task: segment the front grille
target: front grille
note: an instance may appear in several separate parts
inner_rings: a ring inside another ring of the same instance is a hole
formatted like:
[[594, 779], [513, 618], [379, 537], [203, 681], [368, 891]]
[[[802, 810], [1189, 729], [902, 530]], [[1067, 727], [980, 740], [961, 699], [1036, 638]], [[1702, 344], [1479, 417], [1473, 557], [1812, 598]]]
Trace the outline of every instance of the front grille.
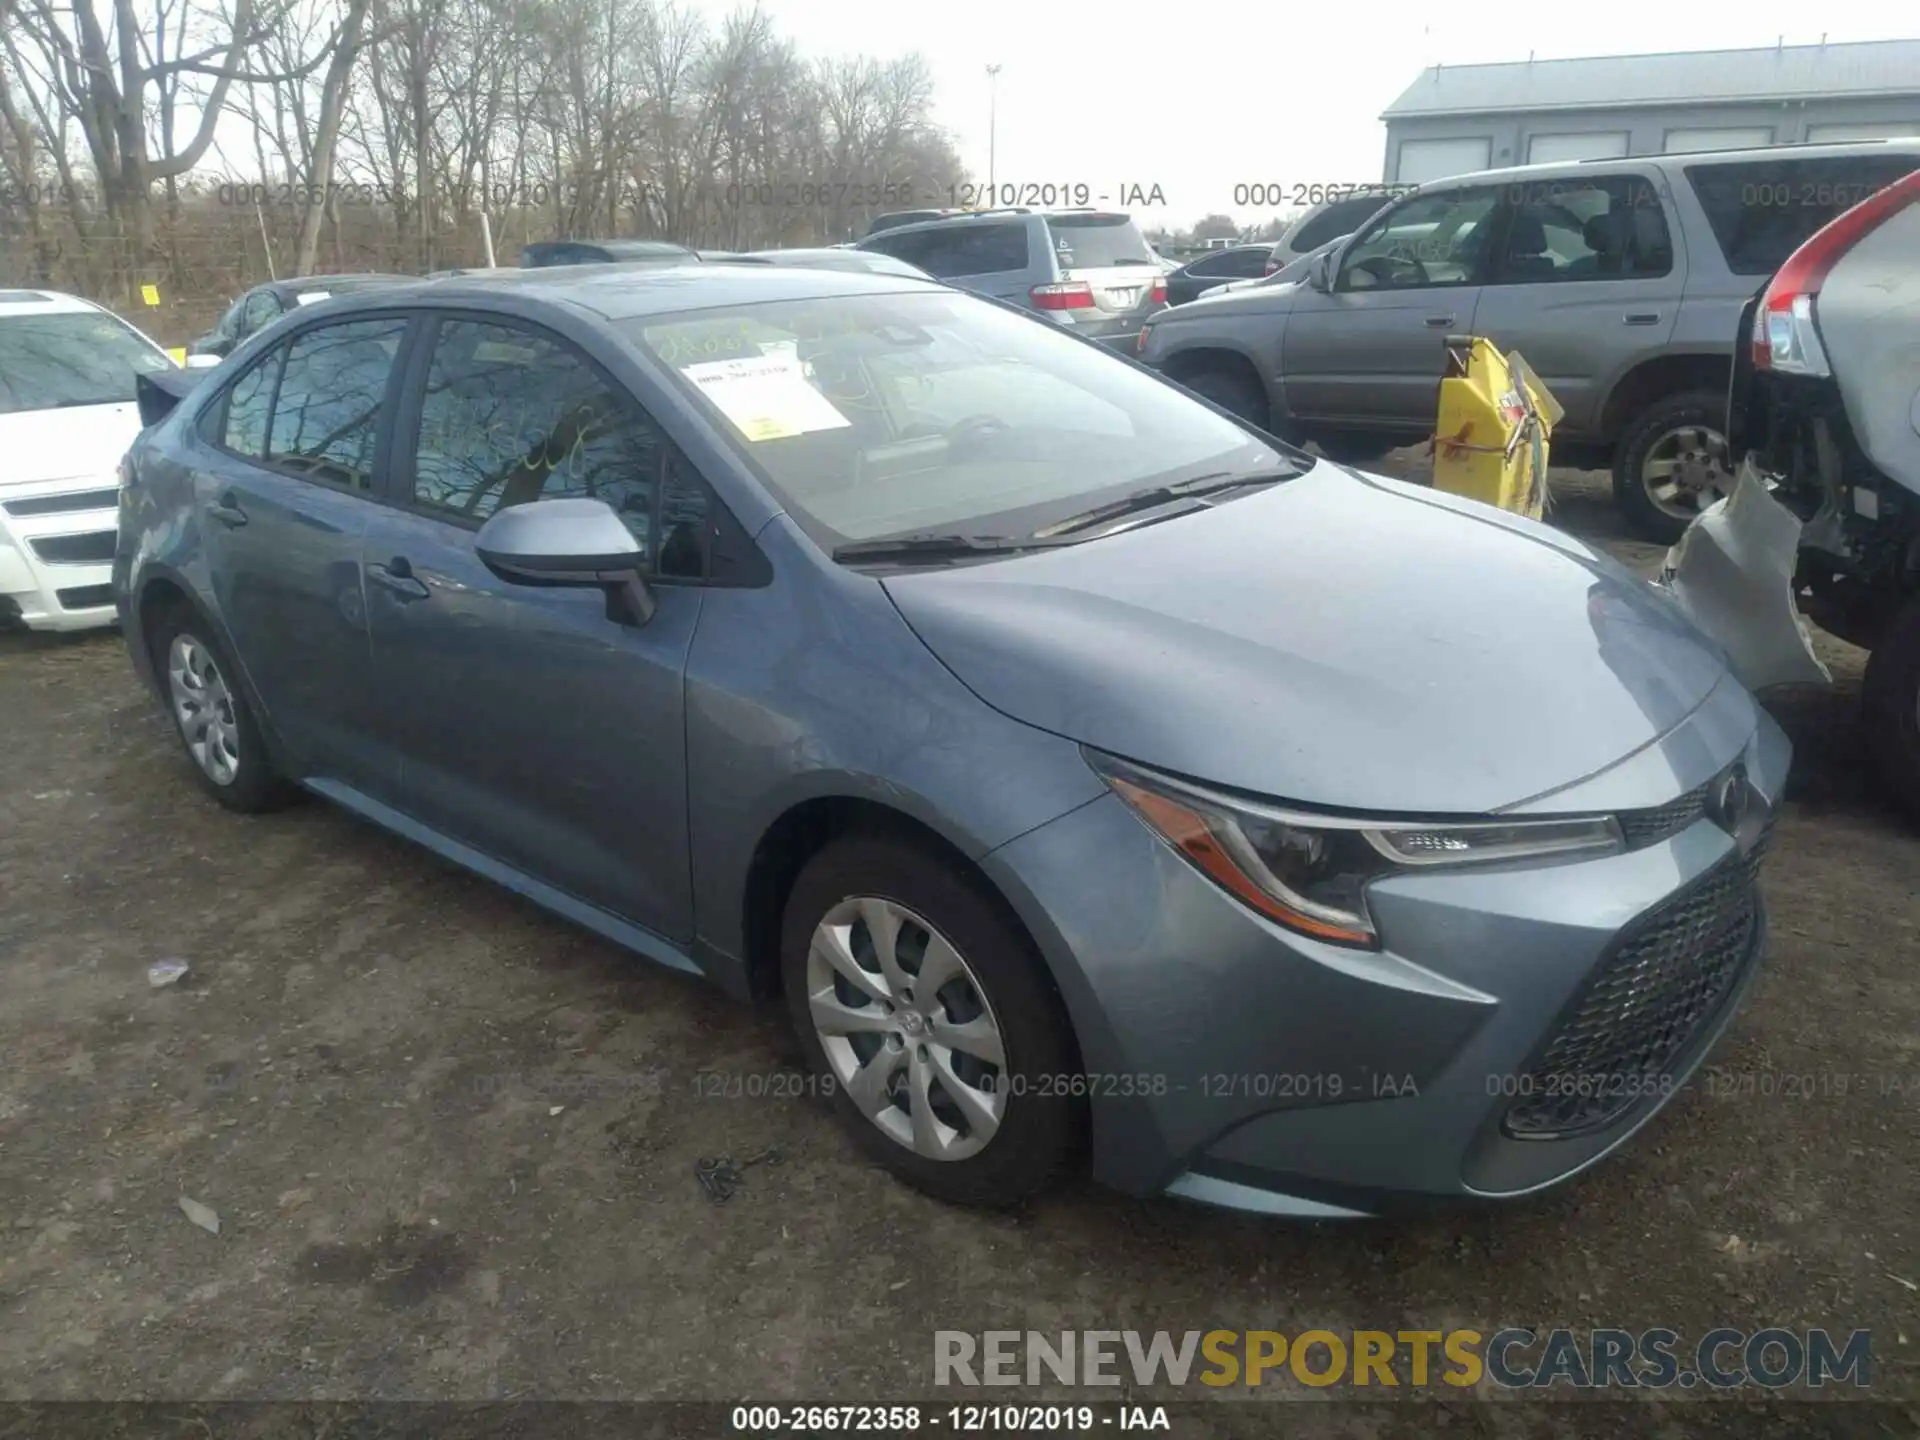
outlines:
[[21, 518], [112, 508], [117, 508], [119, 501], [118, 489], [108, 488], [48, 496], [34, 497], [10, 501], [0, 506], [9, 515]]
[[1504, 1117], [1503, 1129], [1518, 1139], [1561, 1139], [1607, 1127], [1650, 1094], [1663, 1093], [1661, 1078], [1722, 1010], [1754, 956], [1759, 914], [1758, 871], [1771, 835], [1764, 831], [1747, 856], [1733, 856], [1642, 919], [1599, 967], [1582, 994], [1517, 1087], [1519, 1098]]
[[108, 530], [84, 534], [40, 537], [30, 541], [31, 547], [41, 560], [49, 564], [73, 564], [108, 563], [113, 559], [117, 540], [116, 531]]
[[1628, 850], [1644, 848], [1678, 833], [1702, 818], [1712, 786], [1721, 778], [1716, 776], [1714, 780], [1703, 783], [1674, 800], [1655, 808], [1620, 813], [1618, 818]]
[[59, 605], [66, 610], [76, 610], [89, 609], [111, 604], [114, 600], [112, 584], [95, 585], [60, 589], [55, 592]]

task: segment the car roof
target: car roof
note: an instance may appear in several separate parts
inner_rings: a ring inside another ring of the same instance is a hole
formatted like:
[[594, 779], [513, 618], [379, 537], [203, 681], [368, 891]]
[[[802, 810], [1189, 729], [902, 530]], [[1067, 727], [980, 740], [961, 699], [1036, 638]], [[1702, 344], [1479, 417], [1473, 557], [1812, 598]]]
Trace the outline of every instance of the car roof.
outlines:
[[[1442, 191], [1453, 186], [1583, 177], [1599, 167], [1626, 167], [1673, 163], [1692, 165], [1703, 163], [1764, 163], [1806, 159], [1869, 157], [1882, 154], [1913, 156], [1920, 165], [1920, 137], [1896, 137], [1885, 139], [1809, 144], [1781, 145], [1725, 150], [1680, 151], [1533, 164], [1477, 171], [1426, 182], [1418, 187], [1421, 191]], [[1383, 209], [1392, 197], [1383, 195], [1381, 205]]]
[[99, 312], [102, 308], [80, 297], [60, 292], [30, 288], [0, 288], [0, 319], [10, 315]]
[[285, 293], [295, 293], [312, 289], [324, 289], [344, 291], [387, 285], [407, 283], [420, 277], [373, 272], [356, 272], [331, 275], [314, 275], [270, 281], [264, 288], [276, 289]]
[[530, 268], [473, 277], [453, 276], [412, 282], [397, 294], [387, 287], [376, 297], [368, 295], [327, 302], [328, 314], [368, 306], [423, 301], [471, 300], [478, 305], [512, 296], [566, 305], [610, 321], [740, 305], [856, 295], [946, 290], [934, 283], [900, 275], [770, 264], [704, 264], [696, 262], [671, 265], [597, 264]]
[[[1045, 221], [1072, 220], [1131, 221], [1133, 217], [1128, 211], [1085, 208], [1036, 209], [1029, 207], [1006, 207], [953, 213], [931, 219], [891, 226], [877, 233], [890, 236], [912, 232], [931, 231], [974, 222], [1036, 219]], [[855, 243], [855, 248], [868, 249], [867, 242], [876, 238], [875, 232]]]

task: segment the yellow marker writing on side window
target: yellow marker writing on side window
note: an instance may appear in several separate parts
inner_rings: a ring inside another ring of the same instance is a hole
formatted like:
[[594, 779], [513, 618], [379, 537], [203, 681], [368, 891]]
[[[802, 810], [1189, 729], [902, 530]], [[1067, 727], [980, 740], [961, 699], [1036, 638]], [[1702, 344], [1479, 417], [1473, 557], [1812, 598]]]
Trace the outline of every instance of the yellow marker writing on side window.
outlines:
[[151, 284], [143, 284], [141, 293], [144, 303], [150, 307], [158, 307], [161, 302], [157, 285]]

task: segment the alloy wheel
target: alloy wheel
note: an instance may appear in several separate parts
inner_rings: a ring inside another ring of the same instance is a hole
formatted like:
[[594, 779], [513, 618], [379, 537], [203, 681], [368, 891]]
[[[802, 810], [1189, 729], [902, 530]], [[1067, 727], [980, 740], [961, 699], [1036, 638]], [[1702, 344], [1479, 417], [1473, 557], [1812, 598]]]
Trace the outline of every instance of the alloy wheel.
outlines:
[[168, 676], [175, 717], [190, 754], [209, 779], [221, 786], [232, 784], [240, 766], [239, 735], [234, 699], [209, 649], [190, 633], [175, 636], [169, 651]]
[[958, 951], [923, 918], [897, 902], [861, 895], [837, 903], [814, 929], [806, 965], [808, 1010], [835, 1079], [860, 1111], [892, 1140], [918, 1155], [938, 1161], [960, 1161], [979, 1153], [1001, 1128], [1007, 1098], [1005, 1050], [1001, 1030], [977, 976]]
[[1659, 435], [1649, 447], [1641, 468], [1641, 482], [1649, 497], [1663, 514], [1689, 522], [1718, 500], [1731, 493], [1734, 483], [1725, 436], [1712, 428], [1695, 424], [1677, 426]]

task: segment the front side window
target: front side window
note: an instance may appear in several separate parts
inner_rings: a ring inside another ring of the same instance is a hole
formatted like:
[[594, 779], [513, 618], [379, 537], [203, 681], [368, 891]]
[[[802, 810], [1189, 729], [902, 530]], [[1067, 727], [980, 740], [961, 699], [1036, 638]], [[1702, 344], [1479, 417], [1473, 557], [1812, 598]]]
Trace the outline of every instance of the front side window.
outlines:
[[1478, 275], [1500, 194], [1494, 186], [1452, 187], [1417, 196], [1378, 219], [1346, 253], [1336, 289], [1344, 291], [1415, 288], [1469, 283]]
[[554, 338], [518, 327], [463, 320], [441, 323], [430, 362], [415, 456], [415, 501], [429, 510], [476, 523], [507, 506], [554, 498], [598, 498], [613, 507], [643, 547], [653, 544], [656, 497], [663, 501], [662, 574], [698, 574], [699, 557], [686, 558], [689, 547], [703, 545], [704, 492], [658, 428], [631, 398], [609, 386], [576, 352]]
[[1671, 240], [1657, 186], [1643, 177], [1581, 178], [1514, 187], [1514, 208], [1490, 278], [1493, 283], [1526, 283], [1659, 277], [1672, 269]]
[[0, 318], [0, 414], [131, 402], [135, 397], [135, 376], [171, 369], [168, 358], [111, 315], [91, 311], [21, 314]]
[[362, 491], [372, 489], [376, 441], [393, 362], [408, 324], [403, 317], [349, 321], [321, 326], [295, 336], [289, 344], [269, 429], [268, 459], [276, 465], [320, 481]]
[[670, 369], [693, 402], [705, 409], [806, 531], [829, 551], [846, 542], [922, 531], [1012, 537], [1139, 487], [1199, 477], [1292, 468], [1292, 462], [1254, 434], [1146, 373], [1031, 319], [962, 294], [911, 292], [761, 304], [629, 322], [627, 331]]

